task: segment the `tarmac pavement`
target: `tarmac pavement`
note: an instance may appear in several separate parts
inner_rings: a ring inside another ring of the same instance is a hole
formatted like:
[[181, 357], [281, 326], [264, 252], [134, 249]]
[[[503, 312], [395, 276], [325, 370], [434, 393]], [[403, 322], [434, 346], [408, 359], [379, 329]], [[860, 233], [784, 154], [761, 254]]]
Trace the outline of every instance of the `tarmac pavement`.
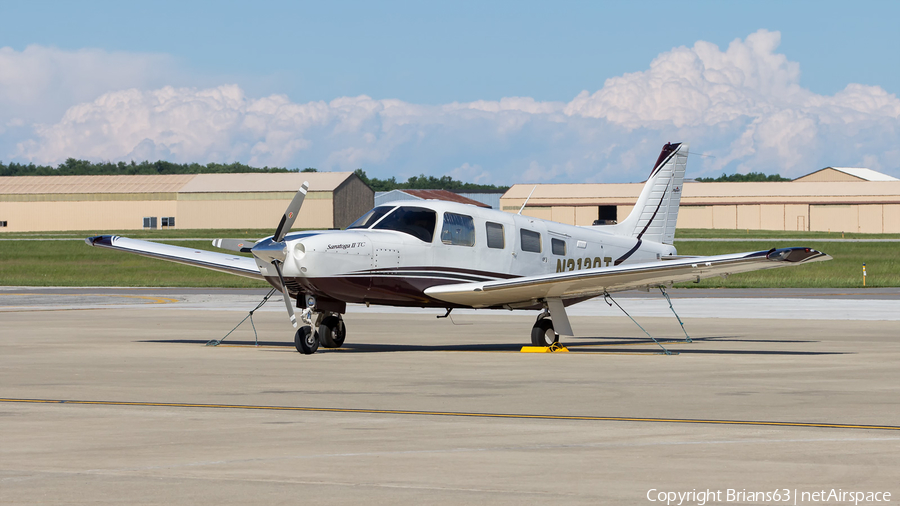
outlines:
[[[0, 504], [423, 504], [660, 504], [659, 492], [695, 493], [681, 504], [700, 504], [696, 492], [709, 490], [715, 496], [705, 504], [794, 504], [793, 497], [826, 491], [890, 492], [894, 503], [900, 495], [900, 324], [898, 291], [871, 292], [871, 299], [838, 291], [775, 294], [767, 292], [673, 291], [673, 302], [694, 342], [689, 344], [660, 294], [623, 294], [616, 299], [674, 355], [666, 355], [625, 316], [599, 301], [571, 313], [577, 337], [563, 339], [570, 353], [530, 354], [518, 352], [527, 343], [534, 313], [453, 312], [454, 319], [435, 319], [436, 311], [378, 311], [356, 306], [345, 316], [349, 334], [344, 348], [303, 356], [294, 351], [290, 327], [279, 301], [273, 300], [253, 317], [262, 345], [257, 347], [248, 321], [216, 348], [203, 345], [231, 330], [265, 292], [168, 289], [2, 289], [0, 295]], [[770, 492], [769, 501], [748, 494]]]

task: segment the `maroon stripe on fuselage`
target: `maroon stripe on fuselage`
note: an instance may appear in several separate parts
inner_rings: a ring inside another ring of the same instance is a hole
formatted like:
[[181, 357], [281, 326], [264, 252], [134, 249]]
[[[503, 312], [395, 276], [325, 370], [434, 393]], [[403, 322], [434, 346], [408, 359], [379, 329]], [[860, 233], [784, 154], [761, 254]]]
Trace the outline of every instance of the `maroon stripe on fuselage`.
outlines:
[[520, 276], [506, 273], [493, 272], [449, 267], [427, 266], [407, 266], [401, 267], [379, 268], [355, 271], [357, 273], [378, 272], [388, 270], [400, 272], [405, 271], [422, 271], [443, 272], [463, 274], [473, 275], [492, 278], [507, 279], [515, 278]]
[[[286, 278], [285, 281], [294, 296], [294, 287], [301, 286], [303, 291], [321, 297], [326, 297], [349, 303], [368, 303], [378, 305], [409, 307], [458, 308], [472, 307], [466, 305], [450, 303], [427, 296], [423, 291], [428, 287], [447, 284], [456, 284], [457, 281], [426, 278], [391, 276], [373, 276], [371, 277], [333, 277], [311, 278]], [[563, 300], [564, 304], [567, 306], [595, 297], [590, 296]], [[268, 277], [267, 281], [277, 288], [279, 284], [278, 278]], [[538, 310], [542, 308], [541, 304], [518, 308], [520, 309]], [[490, 308], [498, 309], [504, 306], [498, 305]]]
[[[285, 278], [285, 282], [294, 297], [298, 286], [303, 292], [326, 297], [349, 303], [369, 303], [381, 305], [422, 307], [468, 307], [462, 305], [452, 304], [429, 297], [423, 292], [429, 287], [447, 284], [457, 284], [461, 282], [457, 280], [421, 277], [387, 276], [337, 276], [314, 278], [303, 278], [299, 277]], [[279, 280], [275, 277], [265, 278], [273, 286], [279, 289]]]

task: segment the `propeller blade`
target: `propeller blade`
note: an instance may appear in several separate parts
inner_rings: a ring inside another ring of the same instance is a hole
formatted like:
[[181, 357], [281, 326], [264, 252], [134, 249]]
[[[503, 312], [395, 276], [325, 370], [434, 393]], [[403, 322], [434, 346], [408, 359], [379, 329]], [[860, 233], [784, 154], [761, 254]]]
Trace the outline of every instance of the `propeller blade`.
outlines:
[[281, 242], [290, 230], [299, 212], [306, 195], [309, 187], [309, 183], [304, 181], [301, 187], [295, 195], [286, 210], [277, 228], [273, 238], [273, 242]]
[[245, 253], [249, 253], [256, 241], [239, 239], [214, 239], [211, 244], [216, 248]]
[[285, 283], [279, 261], [276, 260], [271, 263], [275, 268], [279, 278], [281, 286], [281, 290], [283, 294], [286, 307], [292, 324], [295, 329], [297, 326], [297, 322], [290, 296]]

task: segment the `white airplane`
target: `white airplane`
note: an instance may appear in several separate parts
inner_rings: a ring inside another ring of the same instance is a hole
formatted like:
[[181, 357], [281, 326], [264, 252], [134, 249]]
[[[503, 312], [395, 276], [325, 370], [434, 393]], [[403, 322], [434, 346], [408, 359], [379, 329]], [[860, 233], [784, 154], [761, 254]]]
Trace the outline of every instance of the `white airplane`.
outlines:
[[665, 288], [673, 283], [832, 259], [828, 255], [809, 248], [789, 248], [701, 257], [678, 256], [673, 244], [688, 150], [687, 143], [665, 144], [631, 214], [616, 225], [575, 226], [448, 201], [399, 201], [375, 207], [344, 230], [290, 232], [309, 186], [305, 181], [287, 208], [273, 236], [254, 242], [226, 239], [213, 240], [214, 247], [252, 253], [253, 258], [106, 235], [86, 238], [87, 244], [264, 280], [282, 292], [292, 326], [297, 327], [292, 298], [296, 300], [304, 324], [295, 333], [295, 346], [302, 354], [312, 354], [320, 347], [341, 347], [347, 332], [342, 317], [348, 303], [441, 308], [475, 308], [541, 310], [530, 334], [533, 346], [553, 346], [561, 335], [574, 336], [566, 311], [566, 306], [613, 292], [634, 289]]

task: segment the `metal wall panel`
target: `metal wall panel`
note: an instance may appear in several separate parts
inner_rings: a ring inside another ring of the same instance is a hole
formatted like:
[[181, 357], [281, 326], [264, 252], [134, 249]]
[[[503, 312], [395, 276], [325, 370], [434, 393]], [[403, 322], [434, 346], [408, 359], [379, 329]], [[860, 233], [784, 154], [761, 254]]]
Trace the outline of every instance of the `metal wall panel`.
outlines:
[[718, 205], [713, 207], [713, 213], [712, 228], [717, 229], [733, 229], [737, 228], [737, 207], [733, 205]]
[[697, 228], [706, 229], [713, 228], [713, 210], [712, 206], [680, 206], [677, 224], [677, 228]]
[[843, 205], [837, 204], [835, 205], [813, 205], [809, 206], [809, 214], [808, 229], [812, 231], [851, 232], [855, 233], [860, 231], [859, 210], [859, 206], [848, 204]]
[[900, 204], [887, 204], [883, 206], [883, 215], [884, 233], [900, 233]]
[[751, 230], [749, 229], [757, 230], [761, 229], [760, 205], [739, 205], [736, 210], [737, 214], [737, 228], [742, 229]]
[[884, 233], [883, 218], [883, 205], [879, 204], [873, 204], [871, 205], [862, 205], [858, 206], [859, 225], [858, 231], [864, 233]]
[[551, 219], [557, 222], [571, 225], [575, 225], [575, 207], [567, 206], [553, 206], [551, 213]]
[[598, 206], [582, 206], [575, 208], [575, 225], [584, 226], [589, 226], [593, 224], [593, 222], [599, 218], [599, 210]]

